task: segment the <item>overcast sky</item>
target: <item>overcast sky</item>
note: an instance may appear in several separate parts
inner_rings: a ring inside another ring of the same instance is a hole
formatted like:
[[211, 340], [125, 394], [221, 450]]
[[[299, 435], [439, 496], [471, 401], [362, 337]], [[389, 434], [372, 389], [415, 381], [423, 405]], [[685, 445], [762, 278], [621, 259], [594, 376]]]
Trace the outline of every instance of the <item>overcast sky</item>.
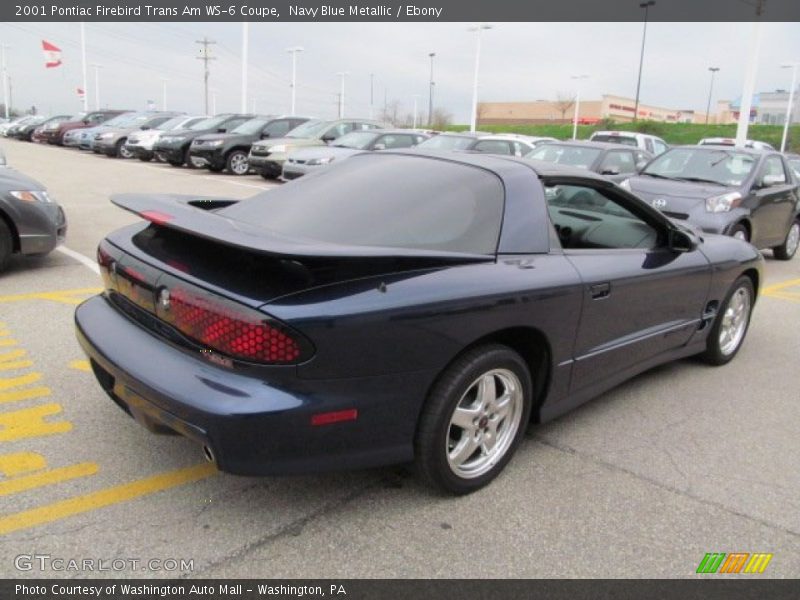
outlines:
[[[383, 107], [384, 97], [400, 101], [409, 113], [417, 93], [421, 110], [428, 107], [429, 53], [434, 52], [435, 105], [447, 108], [459, 123], [468, 123], [475, 50], [475, 35], [462, 23], [250, 23], [249, 110], [255, 98], [258, 113], [286, 113], [290, 106], [291, 59], [285, 48], [299, 44], [306, 50], [298, 56], [297, 114], [334, 118], [339, 84], [336, 72], [346, 71], [346, 114], [367, 117], [370, 100], [370, 73], [374, 73], [374, 97], [376, 116]], [[210, 87], [217, 91], [217, 112], [239, 111], [241, 100], [241, 23], [87, 23], [87, 63], [102, 63], [100, 74], [101, 106], [143, 109], [149, 99], [161, 106], [162, 78], [168, 78], [168, 108], [195, 113], [203, 111], [202, 61], [197, 60], [200, 46], [193, 41], [206, 36], [214, 40]], [[582, 91], [583, 99], [598, 99], [605, 93], [634, 97], [642, 30], [642, 23], [496, 23], [483, 37], [479, 98], [483, 101], [519, 101], [555, 98], [558, 92], [571, 93], [575, 87], [570, 75], [589, 74]], [[741, 93], [752, 27], [749, 23], [649, 23], [640, 102], [671, 108], [705, 110], [709, 81], [708, 66], [719, 66], [713, 99], [736, 99]], [[13, 105], [18, 108], [36, 105], [40, 112], [74, 112], [81, 106], [74, 90], [81, 84], [79, 23], [1, 23], [0, 41], [8, 46], [8, 65], [13, 87]], [[789, 89], [790, 71], [779, 68], [782, 63], [800, 60], [800, 23], [764, 23], [756, 90]], [[45, 70], [41, 44], [43, 38], [63, 49], [63, 66]], [[90, 66], [88, 82], [90, 108], [94, 108], [95, 78]]]

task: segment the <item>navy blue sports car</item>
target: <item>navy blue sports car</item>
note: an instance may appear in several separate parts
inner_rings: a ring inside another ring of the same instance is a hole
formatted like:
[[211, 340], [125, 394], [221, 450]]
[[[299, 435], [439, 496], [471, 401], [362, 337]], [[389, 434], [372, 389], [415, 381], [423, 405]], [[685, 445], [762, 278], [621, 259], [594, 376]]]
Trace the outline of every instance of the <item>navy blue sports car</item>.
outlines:
[[586, 171], [510, 157], [427, 153], [413, 150], [361, 154], [291, 184], [242, 201], [165, 195], [120, 195], [111, 200], [147, 220], [111, 233], [97, 249], [106, 289], [76, 310], [77, 334], [101, 386], [121, 408], [154, 432], [175, 432], [198, 442], [221, 470], [248, 475], [304, 472], [414, 462], [424, 480], [451, 493], [468, 493], [492, 481], [511, 458], [529, 422], [550, 420], [654, 365], [695, 354], [718, 366], [732, 360], [743, 342], [762, 275], [761, 254], [744, 241], [710, 234], [702, 238], [614, 184]]

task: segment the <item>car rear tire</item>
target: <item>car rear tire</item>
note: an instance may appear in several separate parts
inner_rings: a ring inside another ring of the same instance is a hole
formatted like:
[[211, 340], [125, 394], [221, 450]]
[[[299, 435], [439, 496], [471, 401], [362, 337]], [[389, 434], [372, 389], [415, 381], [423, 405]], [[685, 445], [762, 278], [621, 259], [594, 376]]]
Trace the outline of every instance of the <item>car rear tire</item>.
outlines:
[[750, 235], [747, 227], [740, 223], [738, 223], [730, 230], [729, 235], [732, 237], [748, 242], [750, 241]]
[[228, 172], [234, 175], [246, 175], [249, 171], [248, 153], [240, 150], [234, 150], [227, 155], [226, 162], [226, 168]]
[[8, 226], [2, 218], [0, 218], [0, 273], [8, 266], [9, 259], [13, 251], [13, 240], [11, 231]]
[[741, 276], [734, 283], [729, 290], [710, 330], [706, 344], [706, 351], [700, 356], [704, 361], [713, 365], [723, 365], [731, 361], [738, 352], [745, 338], [749, 325], [752, 312], [754, 297], [754, 289], [751, 279], [746, 276]]
[[779, 260], [789, 260], [793, 258], [800, 244], [800, 218], [796, 218], [791, 225], [784, 240], [783, 244], [773, 248], [774, 257]]
[[452, 494], [466, 494], [484, 487], [500, 473], [509, 461], [523, 438], [531, 413], [533, 388], [530, 373], [523, 359], [514, 351], [503, 345], [493, 344], [476, 348], [467, 352], [448, 367], [433, 388], [422, 411], [415, 439], [415, 459], [417, 471], [425, 482], [442, 491]]

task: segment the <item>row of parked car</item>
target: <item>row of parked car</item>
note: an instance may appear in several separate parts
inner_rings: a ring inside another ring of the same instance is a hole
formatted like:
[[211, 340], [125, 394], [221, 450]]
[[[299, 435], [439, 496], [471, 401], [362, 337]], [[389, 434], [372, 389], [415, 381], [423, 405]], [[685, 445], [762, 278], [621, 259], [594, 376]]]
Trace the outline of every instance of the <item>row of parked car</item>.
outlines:
[[777, 258], [792, 258], [800, 242], [800, 224], [798, 204], [799, 155], [783, 155], [764, 142], [748, 140], [744, 148], [736, 148], [733, 138], [705, 138], [696, 145], [671, 148], [662, 138], [639, 132], [597, 131], [587, 140], [560, 141], [556, 138], [475, 132], [455, 133], [393, 128], [379, 121], [355, 118], [326, 120], [305, 117], [226, 113], [211, 117], [159, 111], [102, 110], [74, 116], [30, 116], [0, 126], [0, 134], [20, 139], [82, 149], [113, 157], [165, 162], [175, 167], [202, 168], [238, 176], [254, 172], [267, 179], [293, 180], [362, 152], [416, 148], [422, 151], [487, 153], [525, 158], [589, 170], [631, 191], [671, 218], [691, 224], [703, 231], [726, 234], [748, 241], [760, 248], [773, 248]]

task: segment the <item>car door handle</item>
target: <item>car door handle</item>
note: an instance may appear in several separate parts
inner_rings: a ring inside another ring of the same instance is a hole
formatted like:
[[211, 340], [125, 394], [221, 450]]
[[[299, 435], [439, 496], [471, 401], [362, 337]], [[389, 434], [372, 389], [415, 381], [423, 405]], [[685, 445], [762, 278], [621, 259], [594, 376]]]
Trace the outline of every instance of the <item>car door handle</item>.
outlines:
[[592, 299], [600, 299], [608, 297], [610, 294], [610, 283], [606, 282], [606, 283], [597, 284], [590, 286], [590, 291]]

